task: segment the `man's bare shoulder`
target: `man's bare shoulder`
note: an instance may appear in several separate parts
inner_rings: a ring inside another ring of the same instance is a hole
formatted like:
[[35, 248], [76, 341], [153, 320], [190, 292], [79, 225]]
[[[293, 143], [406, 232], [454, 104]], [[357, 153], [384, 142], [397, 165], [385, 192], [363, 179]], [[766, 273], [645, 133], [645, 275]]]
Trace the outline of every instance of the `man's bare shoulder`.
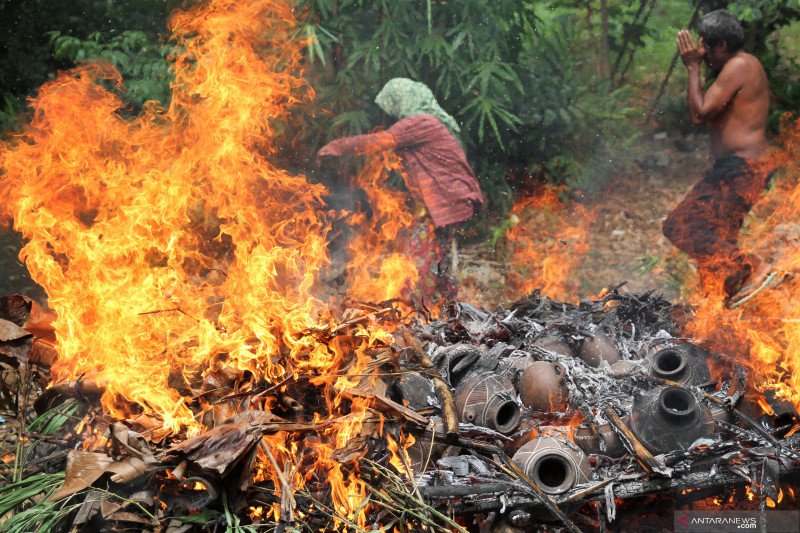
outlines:
[[721, 74], [726, 73], [749, 76], [755, 74], [759, 74], [764, 73], [763, 65], [757, 57], [744, 51], [740, 51], [730, 58], [723, 68]]

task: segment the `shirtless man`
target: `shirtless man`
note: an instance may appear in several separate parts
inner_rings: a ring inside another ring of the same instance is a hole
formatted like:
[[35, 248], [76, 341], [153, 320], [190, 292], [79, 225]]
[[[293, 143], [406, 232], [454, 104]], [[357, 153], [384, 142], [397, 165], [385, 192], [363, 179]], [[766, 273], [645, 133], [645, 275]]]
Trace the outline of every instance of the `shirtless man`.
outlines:
[[[737, 244], [740, 229], [746, 215], [765, 189], [767, 177], [753, 171], [748, 163], [759, 158], [767, 147], [765, 132], [769, 107], [768, 83], [765, 71], [758, 59], [742, 50], [744, 36], [742, 28], [736, 17], [726, 10], [717, 10], [705, 15], [698, 24], [699, 42], [695, 43], [688, 30], [678, 32], [677, 46], [688, 73], [688, 103], [694, 125], [709, 124], [714, 166], [669, 215], [663, 226], [664, 235], [677, 247], [697, 262], [702, 286], [707, 295], [722, 295], [727, 299], [736, 294], [757, 268], [757, 260], [738, 249]], [[701, 84], [700, 65], [705, 61], [709, 75], [717, 78], [704, 94]]]

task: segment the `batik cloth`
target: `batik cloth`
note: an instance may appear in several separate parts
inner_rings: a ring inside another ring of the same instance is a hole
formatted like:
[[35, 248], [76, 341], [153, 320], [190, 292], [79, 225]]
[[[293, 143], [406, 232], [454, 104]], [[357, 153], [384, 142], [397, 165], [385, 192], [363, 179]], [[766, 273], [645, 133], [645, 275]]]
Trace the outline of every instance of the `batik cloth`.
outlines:
[[767, 185], [768, 177], [762, 173], [753, 171], [745, 159], [735, 156], [717, 158], [713, 167], [699, 183], [694, 186], [682, 201], [668, 216], [663, 225], [664, 235], [679, 249], [697, 261], [701, 274], [723, 279], [724, 290], [729, 295], [734, 294], [755, 269], [757, 260], [738, 249], [738, 240], [743, 221], [755, 202], [761, 197]]

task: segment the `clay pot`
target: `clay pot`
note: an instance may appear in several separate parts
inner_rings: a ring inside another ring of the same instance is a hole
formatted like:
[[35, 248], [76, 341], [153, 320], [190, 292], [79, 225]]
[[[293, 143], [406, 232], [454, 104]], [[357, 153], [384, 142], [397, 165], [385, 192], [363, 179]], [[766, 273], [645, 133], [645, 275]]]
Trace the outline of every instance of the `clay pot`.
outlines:
[[591, 471], [589, 461], [581, 451], [572, 447], [565, 441], [561, 441], [551, 437], [539, 437], [522, 446], [511, 459], [542, 491], [550, 495], [560, 495], [570, 490], [579, 484], [588, 482]]
[[697, 401], [690, 391], [681, 387], [669, 386], [658, 387], [644, 393], [636, 400], [630, 416], [630, 428], [646, 448], [653, 454], [657, 454], [686, 449], [698, 438], [711, 436], [714, 432], [715, 424], [711, 411], [705, 406]]
[[603, 455], [614, 458], [622, 457], [627, 452], [622, 442], [612, 428], [610, 424], [603, 424], [598, 426], [583, 425], [576, 428], [573, 438], [576, 444], [587, 454]]
[[516, 401], [516, 393], [512, 384], [508, 379], [492, 374], [473, 374], [465, 378], [456, 391], [455, 396], [456, 407], [461, 421], [486, 427], [505, 434], [512, 432], [520, 422], [520, 408]]
[[686, 386], [707, 384], [711, 379], [711, 375], [707, 363], [708, 352], [689, 343], [684, 343], [660, 350], [653, 355], [650, 361], [649, 373], [653, 376], [677, 382]]
[[621, 360], [621, 356], [614, 344], [613, 340], [601, 332], [596, 332], [592, 338], [584, 340], [579, 351], [579, 356], [588, 366], [597, 367], [605, 360], [610, 366]]
[[430, 379], [419, 374], [413, 373], [408, 374], [404, 374], [398, 381], [395, 386], [400, 395], [412, 409], [418, 410], [430, 407], [437, 402], [433, 384]]
[[528, 366], [535, 362], [534, 358], [528, 354], [524, 355], [517, 355], [513, 354], [501, 360], [497, 367], [497, 371], [501, 376], [510, 380], [516, 389], [520, 388], [519, 387], [520, 376]]
[[480, 359], [481, 353], [479, 349], [474, 345], [462, 343], [440, 347], [436, 349], [432, 357], [432, 362], [438, 367], [443, 378], [453, 387], [457, 387], [469, 372], [470, 368]]
[[566, 356], [573, 357], [574, 353], [570, 345], [558, 336], [545, 335], [538, 338], [532, 343], [532, 346], [554, 353]]
[[519, 393], [522, 403], [535, 411], [546, 412], [564, 412], [568, 405], [568, 391], [566, 381], [566, 371], [560, 364], [546, 361], [533, 361], [524, 371], [521, 376], [519, 386]]
[[712, 416], [715, 421], [720, 421], [728, 423], [733, 423], [733, 417], [730, 411], [721, 406], [717, 405], [712, 405], [709, 409], [711, 410]]

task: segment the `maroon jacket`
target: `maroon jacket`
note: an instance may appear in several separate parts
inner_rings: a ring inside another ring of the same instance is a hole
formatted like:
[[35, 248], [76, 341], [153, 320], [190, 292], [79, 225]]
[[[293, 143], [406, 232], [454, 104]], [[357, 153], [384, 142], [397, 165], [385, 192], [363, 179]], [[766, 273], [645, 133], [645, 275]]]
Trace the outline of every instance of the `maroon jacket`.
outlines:
[[470, 167], [460, 144], [439, 119], [431, 115], [415, 115], [399, 121], [384, 132], [348, 137], [336, 140], [327, 145], [320, 154], [338, 156], [348, 153], [363, 153], [380, 148], [392, 148], [402, 157], [409, 190], [421, 197], [437, 228], [465, 221], [473, 216], [483, 206], [483, 198], [477, 181]]

